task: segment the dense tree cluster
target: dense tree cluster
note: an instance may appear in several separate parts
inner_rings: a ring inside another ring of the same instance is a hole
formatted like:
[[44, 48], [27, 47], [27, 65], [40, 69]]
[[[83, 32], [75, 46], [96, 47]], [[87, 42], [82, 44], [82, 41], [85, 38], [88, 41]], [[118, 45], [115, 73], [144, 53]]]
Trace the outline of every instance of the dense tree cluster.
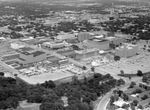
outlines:
[[138, 16], [138, 18], [130, 18], [124, 17], [124, 20], [115, 20], [102, 23], [101, 24], [102, 27], [104, 27], [104, 30], [113, 32], [117, 32], [119, 31], [125, 34], [136, 35], [141, 39], [148, 40], [150, 39], [149, 37], [150, 35], [150, 31], [149, 27], [150, 27], [149, 25], [150, 21], [149, 22], [150, 17], [148, 16]]
[[[19, 104], [19, 101], [26, 100], [31, 103], [41, 103], [40, 110], [49, 110], [49, 108], [52, 110], [93, 110], [93, 101], [97, 100], [97, 98], [103, 94], [107, 93], [109, 91], [117, 85], [118, 82], [120, 86], [122, 84], [124, 84], [124, 80], [123, 82], [122, 79], [118, 80], [113, 79], [113, 77], [109, 75], [111, 74], [104, 75], [98, 74], [100, 73], [95, 73], [91, 79], [85, 77], [83, 80], [78, 80], [78, 77], [75, 76], [72, 78], [72, 82], [64, 83], [57, 85], [52, 81], [45, 81], [45, 83], [34, 85], [28, 85], [18, 78], [16, 79], [3, 77], [3, 74], [1, 75], [0, 80], [0, 109], [12, 108], [16, 108]], [[64, 108], [64, 103], [60, 98], [64, 96], [68, 98], [68, 106]]]
[[60, 22], [59, 24], [58, 22], [57, 31], [71, 32], [71, 30], [77, 30], [77, 24], [76, 26], [75, 22]]
[[10, 78], [0, 77], [0, 109], [15, 108], [18, 106], [19, 102], [19, 100], [23, 100], [25, 99], [27, 95], [26, 92], [27, 92], [26, 88], [27, 88], [26, 84], [22, 83], [19, 82], [12, 78]]

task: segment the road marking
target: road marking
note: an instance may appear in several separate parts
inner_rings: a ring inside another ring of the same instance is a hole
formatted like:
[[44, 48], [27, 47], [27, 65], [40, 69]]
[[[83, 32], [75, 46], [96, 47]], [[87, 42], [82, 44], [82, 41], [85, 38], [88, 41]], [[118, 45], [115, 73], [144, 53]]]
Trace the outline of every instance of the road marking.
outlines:
[[108, 104], [110, 100], [109, 98], [108, 101], [107, 101], [105, 106], [104, 109], [105, 110], [106, 110]]

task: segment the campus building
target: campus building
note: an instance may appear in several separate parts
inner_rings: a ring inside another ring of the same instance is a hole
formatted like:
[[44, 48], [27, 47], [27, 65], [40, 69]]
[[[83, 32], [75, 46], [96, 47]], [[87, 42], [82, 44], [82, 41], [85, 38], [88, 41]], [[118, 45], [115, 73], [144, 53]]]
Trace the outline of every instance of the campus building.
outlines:
[[109, 41], [107, 40], [98, 39], [94, 38], [94, 39], [84, 41], [83, 44], [85, 47], [90, 48], [96, 48], [100, 50], [109, 50]]
[[136, 55], [136, 54], [138, 51], [138, 46], [136, 45], [128, 44], [124, 44], [124, 45], [115, 49], [115, 55], [118, 56], [126, 58], [126, 57], [130, 57]]
[[72, 46], [70, 44], [64, 41], [62, 42], [45, 42], [44, 41], [43, 46], [46, 47], [53, 49], [56, 49], [65, 47]]
[[82, 32], [78, 34], [78, 41], [82, 42], [83, 41], [88, 39], [92, 39], [92, 36], [87, 32]]
[[41, 61], [46, 60], [46, 53], [42, 51], [35, 50], [31, 48], [32, 49], [28, 48], [23, 48], [18, 50], [19, 54], [20, 54], [18, 59], [17, 60], [18, 63], [24, 65], [25, 66], [29, 64], [36, 63]]
[[111, 42], [109, 43], [115, 45], [113, 46], [118, 46], [125, 42], [125, 38], [123, 37], [106, 37], [108, 38], [104, 38], [106, 39]]
[[92, 48], [94, 49], [89, 49], [77, 51], [75, 51], [76, 54], [76, 58], [74, 59], [80, 60], [86, 58], [87, 58], [98, 55], [99, 53], [99, 49], [98, 49]]
[[59, 34], [56, 38], [59, 40], [64, 40], [73, 39], [77, 39], [77, 36], [76, 38], [74, 34], [65, 33], [61, 33], [63, 34]]

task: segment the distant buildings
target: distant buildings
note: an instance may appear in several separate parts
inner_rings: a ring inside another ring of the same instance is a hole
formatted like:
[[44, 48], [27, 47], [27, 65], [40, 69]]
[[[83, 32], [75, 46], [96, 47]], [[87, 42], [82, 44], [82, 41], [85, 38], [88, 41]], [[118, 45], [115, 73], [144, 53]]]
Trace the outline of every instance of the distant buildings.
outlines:
[[124, 45], [115, 49], [115, 55], [117, 56], [124, 57], [127, 58], [125, 57], [130, 57], [136, 55], [136, 54], [138, 51], [138, 46], [136, 45], [128, 44], [124, 44]]

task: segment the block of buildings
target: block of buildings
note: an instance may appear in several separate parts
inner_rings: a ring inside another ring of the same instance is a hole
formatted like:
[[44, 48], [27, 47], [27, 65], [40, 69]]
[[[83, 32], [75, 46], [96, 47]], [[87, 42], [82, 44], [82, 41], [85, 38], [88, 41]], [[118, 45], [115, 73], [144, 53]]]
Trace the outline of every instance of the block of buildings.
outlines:
[[126, 58], [126, 57], [130, 57], [136, 55], [136, 54], [138, 51], [138, 47], [139, 46], [130, 44], [126, 44], [122, 46], [115, 49], [115, 55], [118, 56]]
[[99, 49], [93, 48], [94, 49], [89, 49], [83, 50], [75, 51], [76, 55], [76, 58], [75, 59], [79, 60], [87, 58], [98, 55], [99, 53]]
[[109, 41], [107, 40], [98, 39], [94, 38], [94, 39], [87, 40], [83, 42], [83, 45], [88, 48], [96, 48], [100, 50], [109, 50]]
[[22, 66], [27, 66], [25, 65], [36, 63], [41, 61], [46, 60], [46, 53], [42, 51], [35, 50], [31, 50], [27, 48], [26, 50], [25, 48], [23, 49], [18, 50], [19, 55], [20, 54], [18, 59], [17, 60], [18, 63], [24, 65]]

